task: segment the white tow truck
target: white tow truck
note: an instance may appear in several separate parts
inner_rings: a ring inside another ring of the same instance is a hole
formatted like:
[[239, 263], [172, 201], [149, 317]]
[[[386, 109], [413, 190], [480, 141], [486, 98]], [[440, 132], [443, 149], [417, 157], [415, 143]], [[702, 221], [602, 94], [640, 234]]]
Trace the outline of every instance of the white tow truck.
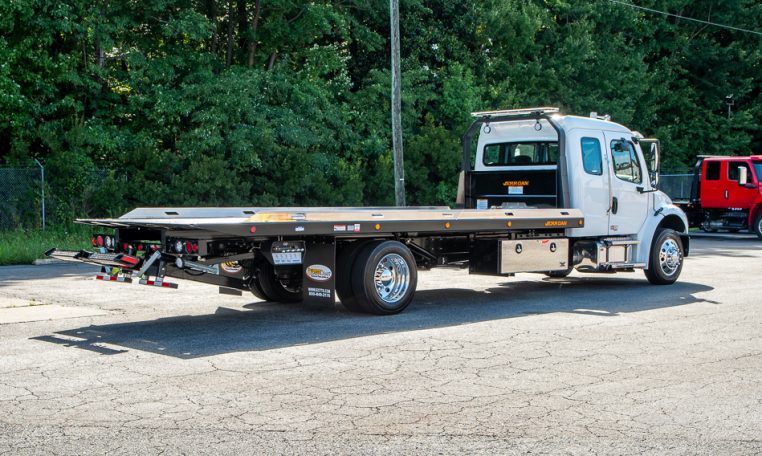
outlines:
[[[463, 164], [455, 210], [448, 207], [362, 208], [138, 208], [116, 219], [81, 219], [76, 222], [110, 229], [92, 238], [93, 251], [48, 250], [50, 257], [102, 265], [99, 280], [130, 283], [134, 277], [143, 285], [174, 287], [168, 276], [218, 285], [221, 292], [240, 294], [247, 289], [262, 300], [334, 305], [336, 296], [348, 310], [384, 315], [401, 312], [413, 301], [418, 270], [441, 266], [467, 267], [471, 273], [503, 276], [523, 272], [543, 273], [551, 277], [564, 277], [574, 269], [590, 274], [643, 270], [651, 284], [673, 284], [679, 277], [689, 245], [686, 215], [658, 188], [659, 143], [604, 118], [561, 115], [555, 107], [473, 113], [475, 120], [463, 138]], [[642, 150], [648, 145], [648, 162]]]

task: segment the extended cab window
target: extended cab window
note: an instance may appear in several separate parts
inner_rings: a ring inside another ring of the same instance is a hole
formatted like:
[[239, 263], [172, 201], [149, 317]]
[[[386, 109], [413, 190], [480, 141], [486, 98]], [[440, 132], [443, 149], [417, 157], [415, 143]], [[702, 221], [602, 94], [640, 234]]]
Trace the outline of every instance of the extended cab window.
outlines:
[[635, 149], [632, 143], [622, 140], [613, 140], [611, 143], [612, 158], [616, 177], [622, 180], [635, 183], [641, 183], [641, 170]]
[[554, 142], [517, 142], [513, 143], [489, 144], [484, 147], [483, 162], [485, 166], [511, 166], [534, 165], [552, 165], [557, 163], [558, 155], [558, 144]]
[[716, 161], [712, 162], [706, 162], [706, 175], [705, 180], [720, 180], [720, 167], [721, 163]]
[[746, 169], [747, 177], [747, 182], [750, 182], [752, 179], [752, 175], [749, 167], [747, 163], [739, 161], [732, 161], [728, 163], [728, 180], [738, 181], [740, 176], [739, 167], [742, 167]]
[[581, 150], [584, 169], [586, 173], [596, 175], [602, 175], [602, 163], [601, 148], [599, 140], [595, 138], [585, 138], [587, 137], [581, 139]]

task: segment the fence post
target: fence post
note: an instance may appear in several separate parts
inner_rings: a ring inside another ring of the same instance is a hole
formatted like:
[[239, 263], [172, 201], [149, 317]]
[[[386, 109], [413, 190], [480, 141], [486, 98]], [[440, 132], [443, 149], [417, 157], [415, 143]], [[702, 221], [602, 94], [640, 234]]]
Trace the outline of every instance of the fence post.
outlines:
[[41, 172], [41, 201], [42, 229], [44, 232], [46, 223], [45, 218], [45, 191], [44, 189], [45, 185], [45, 181], [44, 166], [40, 162], [40, 161], [35, 158], [34, 160], [40, 168]]

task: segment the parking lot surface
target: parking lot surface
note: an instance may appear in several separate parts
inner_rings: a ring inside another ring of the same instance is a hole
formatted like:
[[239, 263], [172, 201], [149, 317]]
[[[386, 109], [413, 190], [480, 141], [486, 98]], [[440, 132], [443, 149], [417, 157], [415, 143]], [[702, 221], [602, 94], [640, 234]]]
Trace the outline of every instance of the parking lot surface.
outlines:
[[642, 454], [759, 454], [762, 448], [762, 243], [753, 237], [695, 237], [679, 283], [671, 286], [651, 286], [640, 272], [611, 275], [573, 274], [565, 279], [549, 279], [533, 273], [509, 278], [469, 276], [466, 271], [446, 269], [420, 273], [416, 300], [406, 312], [389, 318], [352, 314], [340, 307], [323, 310], [260, 302], [251, 296], [218, 295], [216, 287], [181, 281], [179, 290], [96, 282], [93, 267], [73, 265], [0, 267], [0, 454], [188, 454], [278, 453], [301, 454]]

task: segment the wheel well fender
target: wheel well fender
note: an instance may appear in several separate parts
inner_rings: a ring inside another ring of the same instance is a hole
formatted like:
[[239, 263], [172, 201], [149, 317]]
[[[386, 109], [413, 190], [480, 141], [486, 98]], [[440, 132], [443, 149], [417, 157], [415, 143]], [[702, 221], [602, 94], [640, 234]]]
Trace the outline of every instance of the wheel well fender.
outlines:
[[670, 214], [661, 221], [657, 227], [657, 230], [665, 228], [671, 229], [675, 231], [680, 235], [684, 253], [684, 256], [688, 256], [690, 243], [690, 239], [687, 228], [682, 219], [676, 215]]
[[681, 238], [685, 256], [687, 256], [689, 248], [689, 240], [687, 220], [684, 213], [677, 207], [671, 206], [659, 211], [655, 216], [648, 219], [642, 228], [638, 237], [640, 244], [636, 256], [636, 262], [645, 263], [647, 269], [649, 266], [651, 245], [654, 237], [657, 231], [665, 228], [672, 229], [678, 233]]
[[762, 213], [762, 203], [758, 203], [751, 211], [750, 210], [748, 222], [748, 226], [751, 227], [755, 221], [758, 215]]

